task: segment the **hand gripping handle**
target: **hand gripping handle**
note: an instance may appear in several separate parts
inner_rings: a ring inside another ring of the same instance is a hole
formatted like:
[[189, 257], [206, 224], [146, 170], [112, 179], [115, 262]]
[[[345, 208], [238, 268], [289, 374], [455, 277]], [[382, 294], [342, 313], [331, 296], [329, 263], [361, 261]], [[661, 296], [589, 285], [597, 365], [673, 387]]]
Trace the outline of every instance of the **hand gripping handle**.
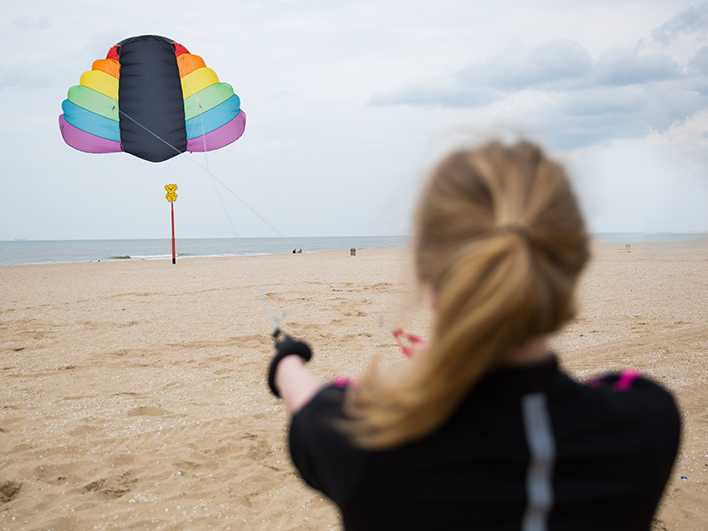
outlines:
[[271, 391], [276, 397], [280, 398], [280, 395], [275, 385], [275, 378], [277, 367], [280, 361], [287, 356], [292, 355], [298, 355], [307, 363], [312, 357], [312, 352], [309, 345], [305, 342], [296, 340], [291, 337], [286, 335], [283, 341], [276, 343], [276, 349], [277, 353], [273, 358], [270, 364], [268, 372], [268, 384]]

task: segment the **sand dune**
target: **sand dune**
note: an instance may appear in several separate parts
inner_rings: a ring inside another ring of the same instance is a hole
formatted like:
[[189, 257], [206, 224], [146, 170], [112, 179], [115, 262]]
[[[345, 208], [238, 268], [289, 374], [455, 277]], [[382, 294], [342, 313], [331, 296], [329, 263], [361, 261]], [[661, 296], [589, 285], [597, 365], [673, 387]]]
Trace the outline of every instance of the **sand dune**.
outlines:
[[[177, 262], [137, 261], [0, 267], [0, 529], [24, 530], [163, 529], [265, 530], [270, 529], [339, 529], [338, 514], [328, 501], [301, 483], [286, 454], [286, 414], [267, 389], [265, 378], [273, 326], [269, 313], [282, 320], [284, 331], [311, 342], [316, 354], [310, 367], [324, 382], [337, 374], [357, 375], [375, 355], [387, 371], [404, 362], [380, 320], [426, 336], [430, 314], [415, 294], [406, 250], [360, 250], [355, 258], [345, 252], [251, 257], [262, 291], [257, 287], [243, 258], [184, 259]], [[553, 341], [564, 365], [581, 378], [614, 368], [636, 366], [674, 390], [682, 406], [685, 426], [682, 454], [654, 525], [656, 530], [708, 529], [708, 385], [708, 243], [695, 242], [676, 245], [596, 246], [595, 257], [581, 284], [578, 317]]]

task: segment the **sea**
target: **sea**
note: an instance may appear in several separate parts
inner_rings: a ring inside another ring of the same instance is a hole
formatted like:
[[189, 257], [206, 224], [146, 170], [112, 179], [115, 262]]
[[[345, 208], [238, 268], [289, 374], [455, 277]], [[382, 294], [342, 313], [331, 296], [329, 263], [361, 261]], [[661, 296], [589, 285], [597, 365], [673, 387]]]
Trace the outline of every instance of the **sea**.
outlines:
[[[172, 260], [171, 239], [144, 239], [122, 240], [102, 240], [0, 241], [0, 266], [102, 261], [155, 260]], [[179, 239], [175, 242], [177, 259], [196, 257], [212, 257], [283, 254], [290, 253], [295, 249], [306, 253], [326, 251], [348, 251], [352, 249], [397, 248], [410, 246], [411, 236], [366, 236], [343, 237], [247, 238]], [[624, 247], [650, 243], [679, 243], [704, 238], [706, 234], [688, 234], [666, 233], [655, 234], [641, 233], [599, 233], [592, 235], [599, 241]]]
[[[0, 241], [0, 266], [105, 261], [154, 260], [172, 260], [172, 244], [170, 239], [139, 239], [127, 240], [102, 240]], [[306, 253], [328, 251], [348, 251], [352, 249], [394, 248], [407, 247], [411, 241], [409, 236], [359, 236], [351, 237], [238, 238], [186, 239], [176, 239], [176, 259], [199, 257], [223, 257], [230, 256], [287, 254], [299, 249]]]

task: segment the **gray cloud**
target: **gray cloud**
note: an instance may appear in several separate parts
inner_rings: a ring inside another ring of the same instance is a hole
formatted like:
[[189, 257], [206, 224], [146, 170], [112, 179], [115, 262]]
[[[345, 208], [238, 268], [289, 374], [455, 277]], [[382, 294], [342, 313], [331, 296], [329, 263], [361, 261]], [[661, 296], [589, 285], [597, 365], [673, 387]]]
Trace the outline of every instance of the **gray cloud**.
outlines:
[[559, 112], [570, 117], [596, 117], [601, 118], [608, 115], [615, 115], [620, 114], [624, 115], [636, 113], [647, 107], [650, 102], [650, 96], [644, 91], [635, 87], [600, 87], [573, 91], [561, 95], [558, 107]]
[[442, 78], [411, 86], [383, 95], [375, 95], [369, 103], [373, 105], [391, 105], [400, 104], [480, 107], [502, 98], [507, 94], [528, 89], [535, 89], [556, 92], [606, 86], [630, 86], [678, 79], [683, 76], [679, 64], [667, 54], [639, 55], [635, 49], [613, 49], [603, 52], [595, 63], [586, 48], [576, 42], [563, 39], [544, 42], [525, 54], [507, 54], [472, 63], [446, 79]]
[[586, 49], [576, 42], [563, 39], [556, 39], [542, 43], [523, 56], [513, 56], [507, 55], [494, 57], [480, 64], [473, 64], [461, 70], [455, 75], [460, 84], [471, 85], [481, 84], [503, 90], [511, 91], [534, 87], [545, 87], [551, 84], [561, 84], [578, 80], [590, 75], [593, 67], [592, 59]]
[[697, 32], [704, 33], [708, 30], [708, 4], [701, 4], [687, 8], [662, 25], [653, 30], [652, 37], [658, 43], [665, 45], [671, 44], [679, 35], [693, 33]]
[[679, 78], [682, 74], [679, 64], [667, 54], [638, 55], [636, 50], [628, 49], [612, 49], [601, 54], [594, 66], [593, 81], [599, 85], [608, 85], [623, 86], [635, 84], [641, 84]]
[[708, 75], [708, 46], [704, 46], [697, 51], [695, 55], [688, 60], [688, 64], [689, 70], [702, 75]]
[[577, 42], [564, 39], [556, 39], [545, 42], [526, 52], [515, 51], [475, 61], [451, 75], [370, 98], [370, 105], [399, 105], [481, 108], [524, 91], [532, 91], [523, 110], [515, 104], [506, 119], [513, 121], [514, 116], [546, 128], [559, 144], [571, 148], [611, 139], [640, 137], [650, 130], [663, 131], [677, 120], [682, 120], [707, 104], [708, 80], [702, 73], [708, 73], [708, 47], [699, 51], [689, 62], [687, 73], [668, 53], [640, 54], [636, 48], [614, 48], [604, 51], [594, 61], [587, 49]]
[[591, 76], [593, 67], [592, 59], [586, 49], [576, 42], [563, 39], [556, 39], [542, 43], [525, 55], [509, 52], [474, 62], [450, 76], [437, 78], [385, 93], [375, 94], [368, 103], [375, 106], [398, 105], [460, 107], [474, 108], [483, 107], [501, 99], [508, 93], [529, 88], [569, 87], [576, 86], [584, 80]]
[[560, 145], [565, 148], [581, 147], [620, 138], [636, 138], [646, 135], [651, 129], [657, 132], [666, 131], [672, 124], [682, 121], [706, 105], [706, 98], [691, 81], [682, 80], [658, 84], [650, 89], [638, 85], [622, 87], [602, 87], [572, 91], [557, 95], [557, 98], [538, 114], [537, 119], [549, 131], [549, 135]]

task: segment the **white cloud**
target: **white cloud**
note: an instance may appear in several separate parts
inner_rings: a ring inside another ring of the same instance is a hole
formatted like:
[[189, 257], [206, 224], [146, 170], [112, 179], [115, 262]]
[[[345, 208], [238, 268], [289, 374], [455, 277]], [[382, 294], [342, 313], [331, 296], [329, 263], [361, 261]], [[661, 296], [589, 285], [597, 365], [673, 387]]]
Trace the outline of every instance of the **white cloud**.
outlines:
[[[671, 150], [681, 156], [684, 162], [691, 165], [697, 171], [708, 172], [708, 110], [701, 110], [682, 121], [675, 123], [663, 132], [651, 130], [647, 136], [647, 141], [649, 145]], [[708, 202], [706, 207], [708, 211]]]
[[618, 140], [603, 145], [576, 150], [567, 156], [571, 162], [570, 167], [576, 178], [577, 188], [590, 222], [592, 232], [673, 232], [677, 233], [708, 232], [708, 181], [705, 168], [698, 167], [690, 157], [680, 156], [664, 135], [658, 135], [649, 143], [642, 140]]

